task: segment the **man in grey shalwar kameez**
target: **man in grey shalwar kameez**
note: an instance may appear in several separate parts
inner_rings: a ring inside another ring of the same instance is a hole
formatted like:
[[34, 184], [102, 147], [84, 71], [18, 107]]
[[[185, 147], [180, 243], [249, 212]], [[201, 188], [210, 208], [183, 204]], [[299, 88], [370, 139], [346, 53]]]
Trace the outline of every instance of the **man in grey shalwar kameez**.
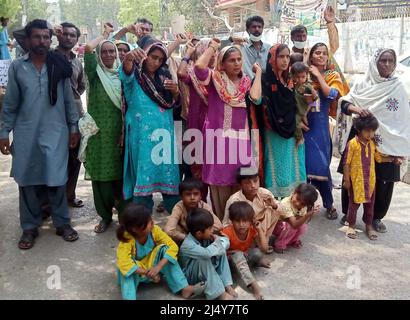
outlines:
[[[28, 249], [32, 248], [42, 222], [41, 202], [45, 193], [52, 209], [53, 223], [57, 230], [57, 235], [62, 236], [64, 240], [72, 242], [78, 239], [78, 234], [71, 226], [66, 197], [67, 165], [69, 150], [77, 145], [79, 139], [78, 128], [78, 113], [70, 83], [70, 78], [72, 71], [69, 62], [61, 55], [50, 51], [52, 31], [47, 27], [47, 22], [43, 20], [34, 20], [25, 27], [30, 49], [30, 53], [12, 62], [9, 71], [9, 81], [0, 118], [0, 151], [4, 154], [11, 154], [13, 159], [11, 173], [19, 187], [20, 224], [23, 230], [23, 234], [19, 242], [19, 249]], [[9, 146], [9, 132], [13, 132], [13, 144]]]

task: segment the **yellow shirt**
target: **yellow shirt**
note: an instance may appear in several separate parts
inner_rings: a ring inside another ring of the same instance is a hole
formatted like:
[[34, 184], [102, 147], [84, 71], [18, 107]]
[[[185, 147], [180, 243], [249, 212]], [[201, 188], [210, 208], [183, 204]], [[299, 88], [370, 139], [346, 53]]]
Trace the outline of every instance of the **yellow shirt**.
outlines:
[[284, 221], [285, 220], [292, 217], [302, 217], [306, 215], [307, 211], [307, 207], [303, 208], [304, 209], [299, 210], [293, 207], [292, 202], [291, 200], [292, 196], [285, 198], [281, 201], [281, 215], [280, 220]]

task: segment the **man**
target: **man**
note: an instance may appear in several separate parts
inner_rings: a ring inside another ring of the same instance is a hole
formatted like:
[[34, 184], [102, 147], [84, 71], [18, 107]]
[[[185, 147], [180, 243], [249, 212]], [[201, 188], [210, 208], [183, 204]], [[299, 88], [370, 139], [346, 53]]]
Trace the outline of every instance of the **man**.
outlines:
[[10, 41], [8, 34], [7, 27], [9, 20], [8, 18], [0, 17], [0, 60], [11, 60], [11, 56], [9, 51]]
[[231, 37], [232, 42], [236, 44], [240, 44], [243, 56], [243, 70], [245, 74], [252, 78], [254, 77], [254, 73], [252, 70], [254, 64], [257, 63], [262, 67], [262, 71], [265, 72], [266, 70], [267, 60], [269, 52], [271, 45], [270, 45], [261, 41], [264, 27], [264, 21], [262, 17], [258, 16], [253, 16], [248, 18], [246, 22], [246, 29], [249, 36], [249, 42], [244, 42], [244, 40], [237, 37]]
[[[72, 74], [71, 64], [60, 54], [50, 51], [52, 31], [45, 20], [34, 20], [25, 27], [27, 41], [29, 45], [29, 53], [13, 62], [9, 70], [8, 85], [0, 120], [0, 151], [5, 155], [12, 154], [12, 168], [11, 173], [19, 187], [19, 198], [20, 220], [23, 234], [18, 244], [20, 249], [31, 249], [34, 245], [42, 219], [41, 204], [45, 193], [52, 210], [53, 222], [58, 236], [62, 236], [65, 241], [72, 242], [78, 240], [78, 233], [72, 228], [66, 198], [67, 166], [69, 147], [75, 148], [79, 142], [78, 125], [78, 112], [75, 104], [69, 79]], [[10, 147], [9, 132], [13, 132], [13, 143]]]
[[[61, 28], [56, 28], [56, 31], [59, 44], [56, 51], [64, 55], [71, 64], [73, 71], [71, 78], [71, 85], [77, 110], [80, 117], [84, 116], [84, 112], [81, 99], [81, 95], [85, 92], [86, 86], [83, 66], [81, 62], [72, 51], [76, 45], [81, 34], [80, 30], [73, 24], [65, 22], [61, 24]], [[67, 199], [70, 206], [79, 208], [85, 206], [82, 200], [76, 198], [76, 194], [75, 191], [81, 166], [81, 163], [78, 159], [79, 145], [75, 148], [70, 150], [69, 154], [68, 167]]]
[[138, 41], [143, 37], [147, 35], [151, 35], [153, 31], [153, 23], [150, 21], [144, 18], [139, 18], [135, 23], [123, 28], [117, 33], [115, 35], [113, 38], [115, 40], [122, 40], [126, 41], [125, 34], [130, 33], [136, 36]]
[[[291, 33], [291, 41], [293, 42], [292, 53], [300, 53], [304, 55], [304, 61], [307, 62], [310, 48], [306, 47], [307, 41], [307, 29], [304, 25], [299, 25], [292, 28]], [[324, 12], [324, 18], [327, 22], [327, 26], [329, 39], [329, 48], [332, 54], [333, 54], [338, 50], [339, 46], [339, 37], [337, 28], [335, 24], [335, 13], [334, 9], [329, 5]]]

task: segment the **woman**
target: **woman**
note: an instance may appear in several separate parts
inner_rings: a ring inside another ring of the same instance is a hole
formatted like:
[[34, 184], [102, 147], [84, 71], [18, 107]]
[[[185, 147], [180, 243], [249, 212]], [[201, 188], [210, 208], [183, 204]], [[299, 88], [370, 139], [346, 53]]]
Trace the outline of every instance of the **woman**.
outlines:
[[[100, 223], [95, 227], [95, 233], [104, 233], [112, 221], [112, 210], [115, 206], [120, 215], [126, 204], [122, 197], [122, 182], [123, 164], [120, 143], [122, 131], [121, 94], [121, 83], [119, 79], [118, 68], [120, 64], [117, 48], [113, 42], [106, 40], [112, 30], [106, 25], [103, 37], [99, 37], [86, 45], [84, 58], [85, 64], [85, 70], [88, 80], [88, 112], [94, 120], [99, 130], [98, 134], [90, 138], [87, 145], [85, 166], [86, 170], [86, 178], [92, 181], [95, 208], [101, 219]], [[93, 53], [95, 47], [97, 52]]]
[[308, 60], [314, 88], [319, 92], [319, 100], [317, 100], [315, 108], [312, 108], [308, 114], [308, 127], [304, 133], [306, 152], [306, 168], [308, 181], [316, 186], [321, 195], [324, 207], [327, 213], [326, 215], [329, 220], [333, 220], [337, 219], [338, 215], [337, 211], [333, 204], [334, 200], [332, 195], [333, 187], [330, 167], [332, 156], [332, 145], [329, 126], [329, 111], [332, 104], [347, 93], [338, 72], [330, 65], [329, 52], [327, 46], [323, 43], [317, 43], [311, 49]]
[[[199, 57], [202, 55], [209, 46], [211, 39], [208, 38], [199, 40], [195, 38], [188, 42], [188, 43], [178, 70], [178, 77], [180, 81], [181, 97], [182, 109], [186, 111], [187, 124], [186, 129], [194, 129], [202, 132], [208, 108], [208, 94], [207, 87], [199, 81], [194, 72], [194, 66]], [[193, 176], [197, 179], [202, 180], [202, 163], [193, 163], [190, 168]], [[209, 186], [205, 183], [202, 192], [202, 199], [206, 201]], [[215, 66], [216, 58], [216, 53], [210, 61], [208, 67], [213, 70]], [[196, 158], [194, 154], [192, 158]]]
[[[378, 119], [380, 125], [376, 135], [377, 148], [383, 154], [392, 156], [394, 160], [390, 163], [376, 163], [376, 189], [373, 226], [377, 232], [386, 233], [387, 229], [382, 221], [389, 209], [393, 193], [395, 182], [400, 181], [400, 165], [403, 161], [402, 157], [410, 156], [410, 112], [407, 95], [403, 84], [395, 75], [397, 60], [396, 53], [391, 49], [379, 49], [371, 60], [365, 79], [354, 86], [349, 94], [339, 101], [339, 107], [336, 141], [340, 153], [343, 154], [348, 141], [355, 137], [356, 133], [352, 125], [351, 115], [358, 116], [364, 116], [372, 114]], [[344, 216], [340, 223], [345, 224], [349, 200], [349, 196], [347, 190], [342, 190], [342, 202]], [[343, 157], [338, 171], [343, 174]]]
[[117, 46], [119, 57], [119, 59], [121, 63], [123, 62], [125, 57], [127, 53], [131, 51], [131, 47], [130, 44], [124, 41], [118, 40], [116, 40], [115, 43], [116, 47]]
[[239, 168], [245, 166], [253, 164], [246, 106], [246, 98], [248, 94], [252, 101], [259, 101], [261, 97], [261, 67], [255, 63], [254, 68], [256, 78], [252, 87], [250, 78], [242, 73], [242, 53], [237, 47], [229, 46], [222, 49], [218, 54], [216, 70], [212, 71], [209, 67], [211, 61], [221, 45], [220, 40], [213, 39], [204, 53], [197, 61], [194, 69], [196, 77], [207, 86], [208, 98], [208, 110], [204, 126], [205, 139], [204, 162], [202, 170], [202, 177], [204, 182], [210, 185], [212, 203], [215, 214], [222, 220], [225, 212], [225, 205], [230, 196], [238, 190], [236, 175]]
[[260, 169], [261, 181], [264, 181], [265, 187], [271, 191], [275, 197], [282, 198], [290, 196], [296, 187], [301, 183], [306, 182], [306, 176], [304, 150], [304, 144], [296, 146], [295, 132], [296, 126], [296, 102], [294, 94], [290, 87], [291, 83], [288, 77], [289, 74], [290, 52], [289, 48], [283, 44], [277, 44], [271, 48], [269, 53], [266, 71], [263, 77], [263, 107], [251, 106], [251, 126], [255, 129], [259, 129], [260, 135]]
[[[124, 60], [123, 66], [120, 70], [120, 75], [128, 108], [125, 114], [125, 151], [124, 174], [124, 186], [123, 191], [125, 199], [132, 199], [135, 203], [144, 205], [150, 209], [154, 208], [152, 194], [156, 192], [162, 193], [166, 210], [170, 212], [179, 199], [178, 193], [179, 177], [179, 169], [176, 160], [177, 156], [174, 152], [174, 133], [173, 110], [179, 98], [179, 92], [177, 84], [172, 80], [171, 75], [165, 67], [168, 51], [163, 43], [149, 36], [145, 36], [138, 42], [139, 48], [128, 53]], [[164, 147], [162, 154], [158, 148], [161, 136], [155, 137], [163, 133], [167, 134], [167, 142], [162, 142]]]

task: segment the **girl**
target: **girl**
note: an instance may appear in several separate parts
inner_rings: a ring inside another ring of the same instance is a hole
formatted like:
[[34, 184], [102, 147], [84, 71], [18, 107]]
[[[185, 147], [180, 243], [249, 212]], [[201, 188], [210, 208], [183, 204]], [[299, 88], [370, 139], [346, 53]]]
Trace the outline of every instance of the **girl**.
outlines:
[[[122, 132], [121, 91], [121, 84], [118, 73], [119, 61], [117, 48], [113, 42], [106, 40], [113, 30], [107, 23], [103, 36], [91, 41], [86, 46], [84, 59], [85, 63], [85, 72], [87, 76], [89, 85], [88, 94], [88, 112], [92, 117], [99, 129], [98, 133], [89, 139], [86, 150], [86, 178], [92, 180], [92, 185], [95, 207], [102, 221], [95, 227], [95, 233], [104, 233], [112, 221], [112, 210], [114, 206], [120, 214], [127, 203], [122, 199], [122, 184], [123, 162], [121, 154], [120, 140]], [[96, 54], [92, 53], [96, 47]]]
[[277, 223], [273, 235], [276, 237], [274, 247], [275, 252], [283, 254], [288, 246], [291, 246], [298, 249], [302, 247], [301, 237], [307, 230], [307, 223], [319, 210], [319, 206], [313, 206], [318, 198], [318, 193], [315, 187], [309, 184], [303, 183], [298, 186], [291, 196], [282, 200], [281, 205], [282, 205], [281, 210], [282, 214], [281, 219], [282, 221]]
[[[123, 191], [125, 199], [133, 199], [134, 203], [143, 204], [152, 210], [153, 206], [152, 194], [156, 192], [162, 193], [164, 200], [164, 205], [169, 213], [179, 200], [178, 194], [179, 170], [174, 151], [174, 132], [173, 109], [179, 97], [179, 90], [177, 84], [171, 80], [171, 75], [165, 67], [168, 53], [163, 43], [149, 36], [144, 36], [139, 42], [139, 48], [128, 53], [124, 60], [123, 66], [120, 70], [120, 75], [123, 85], [124, 94], [128, 107], [125, 113], [125, 151], [124, 174], [124, 187]], [[163, 152], [164, 159], [153, 159], [153, 150], [159, 143], [152, 137], [159, 132], [165, 132], [170, 140], [166, 147], [170, 146], [170, 152]]]
[[[362, 203], [364, 208], [363, 220], [366, 225], [366, 233], [370, 240], [377, 240], [378, 237], [372, 225], [374, 212], [375, 188], [376, 180], [375, 165], [375, 161], [381, 163], [383, 159], [380, 153], [377, 152], [375, 144], [373, 140], [379, 125], [377, 119], [373, 116], [368, 116], [354, 119], [354, 126], [357, 132], [357, 136], [349, 142], [345, 153], [343, 174], [343, 186], [349, 193], [349, 207], [347, 219], [349, 226], [347, 232], [347, 236], [352, 239], [356, 239], [357, 235], [355, 230], [357, 211]], [[384, 157], [385, 161], [391, 160], [390, 157]]]
[[312, 108], [308, 115], [308, 121], [309, 125], [304, 134], [306, 150], [306, 168], [308, 181], [317, 187], [323, 200], [323, 205], [327, 212], [327, 218], [331, 220], [337, 219], [338, 214], [336, 209], [333, 204], [334, 201], [332, 193], [333, 188], [332, 179], [330, 171], [330, 165], [332, 157], [332, 147], [329, 124], [329, 111], [332, 104], [347, 93], [341, 79], [339, 73], [332, 68], [329, 63], [329, 52], [327, 46], [323, 43], [318, 43], [311, 48], [308, 62], [313, 79], [313, 88], [319, 92], [319, 100], [316, 104], [316, 107]]
[[140, 205], [130, 203], [126, 208], [120, 220], [120, 226], [117, 231], [117, 237], [120, 242], [117, 251], [117, 257], [118, 279], [123, 298], [127, 300], [137, 300], [137, 290], [140, 283], [158, 283], [163, 275], [169, 287], [174, 294], [181, 292], [182, 297], [186, 299], [202, 294], [205, 287], [205, 283], [200, 283], [195, 286], [190, 286], [187, 281], [177, 261], [178, 247], [172, 239], [162, 231], [162, 229], [154, 224], [151, 215], [151, 211]]
[[229, 46], [222, 49], [217, 58], [217, 66], [213, 72], [209, 67], [211, 60], [219, 49], [221, 43], [219, 39], [213, 39], [204, 53], [197, 61], [194, 68], [196, 77], [206, 85], [208, 93], [208, 111], [204, 126], [205, 138], [204, 163], [202, 171], [202, 177], [204, 182], [210, 185], [214, 213], [222, 220], [224, 215], [225, 205], [230, 196], [239, 189], [236, 184], [236, 173], [238, 168], [251, 164], [251, 147], [248, 126], [248, 121], [246, 105], [247, 94], [252, 101], [259, 101], [261, 97], [261, 80], [262, 70], [258, 64], [254, 64], [255, 80], [252, 86], [250, 78], [242, 73], [242, 53], [237, 47]]
[[266, 189], [272, 192], [275, 197], [281, 198], [290, 196], [293, 190], [301, 183], [306, 181], [305, 158], [305, 152], [303, 144], [296, 146], [295, 132], [296, 128], [296, 112], [297, 108], [295, 96], [292, 90], [291, 79], [289, 79], [290, 49], [285, 45], [281, 44], [277, 44], [270, 49], [266, 71], [262, 81], [263, 95], [262, 108], [251, 104], [251, 125], [253, 129], [259, 129], [261, 137], [259, 144], [261, 152], [259, 156], [261, 180]]

